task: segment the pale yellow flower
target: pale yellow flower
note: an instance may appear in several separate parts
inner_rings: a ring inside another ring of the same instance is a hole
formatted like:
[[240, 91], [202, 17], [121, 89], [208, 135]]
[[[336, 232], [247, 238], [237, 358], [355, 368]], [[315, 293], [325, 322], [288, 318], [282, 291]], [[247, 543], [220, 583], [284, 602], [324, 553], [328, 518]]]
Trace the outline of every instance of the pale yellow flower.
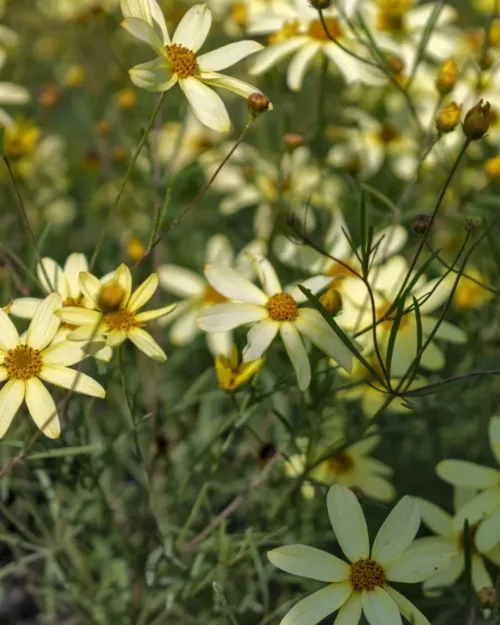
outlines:
[[219, 387], [226, 392], [234, 392], [239, 388], [249, 382], [261, 368], [264, 362], [263, 358], [248, 362], [240, 362], [237, 346], [233, 344], [231, 350], [230, 355], [221, 354], [215, 358], [215, 366]]
[[85, 355], [80, 344], [69, 341], [53, 342], [61, 321], [53, 314], [62, 304], [61, 296], [57, 293], [52, 293], [39, 304], [24, 338], [20, 337], [14, 325], [5, 312], [0, 308], [0, 382], [6, 382], [0, 391], [0, 437], [5, 434], [21, 404], [25, 401], [28, 409], [37, 426], [50, 438], [58, 438], [61, 430], [56, 405], [43, 383], [45, 382], [91, 396], [103, 398], [105, 394], [104, 388], [94, 380], [82, 372], [73, 370], [71, 366], [83, 360]]

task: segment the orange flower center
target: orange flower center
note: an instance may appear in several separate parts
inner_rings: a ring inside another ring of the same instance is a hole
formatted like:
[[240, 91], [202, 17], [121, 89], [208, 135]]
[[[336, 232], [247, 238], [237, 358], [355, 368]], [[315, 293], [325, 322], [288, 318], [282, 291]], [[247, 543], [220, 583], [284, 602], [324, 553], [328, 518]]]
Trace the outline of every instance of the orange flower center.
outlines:
[[353, 462], [350, 456], [344, 452], [339, 452], [326, 460], [327, 470], [335, 475], [344, 474], [349, 472], [353, 466]]
[[294, 299], [288, 293], [277, 293], [269, 298], [266, 307], [272, 320], [277, 321], [294, 321], [298, 314], [298, 308]]
[[350, 581], [353, 587], [354, 591], [358, 592], [374, 590], [377, 587], [384, 587], [386, 579], [384, 570], [380, 564], [374, 560], [370, 559], [363, 559], [355, 562], [350, 565]]
[[298, 34], [299, 26], [298, 21], [293, 21], [284, 24], [280, 30], [268, 36], [268, 44], [274, 44], [282, 42]]
[[178, 75], [179, 78], [187, 78], [195, 75], [198, 68], [196, 56], [190, 49], [178, 44], [165, 45], [165, 49], [167, 56], [171, 63], [173, 72]]
[[110, 331], [115, 330], [121, 331], [119, 330], [127, 331], [134, 327], [141, 325], [136, 322], [134, 313], [125, 308], [121, 308], [116, 311], [104, 315], [103, 322], [107, 326]]
[[315, 20], [310, 24], [307, 35], [314, 39], [322, 41], [327, 41], [331, 39], [337, 39], [341, 37], [342, 31], [338, 22], [335, 18], [327, 17], [324, 20], [328, 33], [326, 33], [321, 20]]
[[8, 351], [2, 366], [6, 369], [8, 378], [15, 380], [27, 380], [40, 374], [43, 364], [42, 358], [39, 351], [26, 345], [20, 345]]
[[394, 140], [399, 137], [399, 131], [393, 126], [389, 124], [383, 124], [377, 134], [378, 138], [382, 143], [386, 145], [390, 143]]

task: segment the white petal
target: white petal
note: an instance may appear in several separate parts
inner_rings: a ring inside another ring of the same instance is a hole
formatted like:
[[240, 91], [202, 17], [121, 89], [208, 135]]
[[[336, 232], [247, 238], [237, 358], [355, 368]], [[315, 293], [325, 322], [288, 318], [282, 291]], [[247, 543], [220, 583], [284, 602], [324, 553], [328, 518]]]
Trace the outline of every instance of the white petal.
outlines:
[[280, 323], [280, 334], [284, 344], [285, 348], [294, 368], [298, 383], [299, 388], [302, 392], [307, 389], [310, 383], [311, 377], [311, 372], [309, 359], [299, 333], [293, 323], [287, 322]]
[[222, 47], [202, 55], [197, 58], [199, 69], [207, 71], [219, 71], [231, 66], [250, 55], [262, 49], [262, 44], [249, 40], [240, 41], [228, 44]]
[[[98, 311], [91, 310], [78, 307], [64, 307], [64, 308], [57, 310], [57, 317], [66, 324], [77, 326], [90, 326], [87, 331], [90, 338], [93, 329], [101, 322], [102, 314]], [[75, 340], [72, 336], [71, 340]]]
[[399, 609], [394, 601], [386, 591], [379, 587], [377, 587], [371, 591], [362, 593], [362, 605], [363, 611], [370, 625], [402, 625], [402, 622]]
[[160, 319], [170, 314], [176, 309], [177, 305], [178, 304], [174, 303], [161, 308], [157, 309], [150, 310], [135, 314], [135, 320], [137, 324], [143, 324], [153, 320]]
[[320, 45], [319, 41], [311, 41], [298, 50], [298, 51], [293, 58], [289, 66], [287, 74], [287, 84], [292, 91], [300, 91], [302, 84], [304, 75], [308, 65], [312, 59], [320, 49]]
[[276, 294], [282, 292], [282, 288], [276, 272], [270, 262], [264, 257], [257, 257], [254, 268], [261, 283], [264, 291], [269, 297]]
[[375, 246], [380, 241], [375, 251], [370, 258], [372, 265], [377, 265], [382, 263], [389, 257], [398, 252], [403, 248], [407, 240], [407, 233], [406, 229], [399, 225], [393, 225], [395, 226], [390, 226], [376, 233], [373, 238], [372, 246]]
[[414, 545], [384, 567], [387, 579], [391, 581], [406, 583], [414, 583], [421, 582], [446, 569], [458, 555], [458, 545], [451, 542], [442, 541], [441, 545], [437, 546], [437, 543], [429, 544]]
[[218, 264], [211, 264], [205, 265], [205, 276], [213, 288], [226, 297], [248, 303], [264, 306], [268, 303], [268, 298], [263, 291], [258, 288], [249, 280], [244, 277], [234, 269], [230, 267]]
[[[450, 323], [444, 321], [441, 322], [437, 331], [434, 335], [435, 338], [457, 344], [463, 344], [467, 343], [468, 338], [466, 333], [460, 328]], [[425, 316], [422, 319], [422, 328], [424, 335], [429, 335], [434, 329], [437, 324], [438, 319]]]
[[494, 587], [493, 581], [487, 570], [483, 559], [480, 554], [472, 554], [472, 582], [474, 589], [478, 592], [482, 589], [486, 587]]
[[189, 342], [199, 333], [200, 329], [197, 324], [197, 320], [201, 312], [202, 308], [198, 306], [194, 306], [189, 309], [177, 319], [173, 323], [169, 333], [169, 340], [175, 345], [182, 346]]
[[127, 304], [127, 309], [132, 312], [134, 312], [146, 305], [153, 296], [158, 287], [158, 276], [156, 273], [152, 273], [132, 294]]
[[295, 325], [298, 331], [314, 343], [319, 349], [332, 358], [347, 371], [351, 371], [353, 362], [353, 358], [352, 354], [323, 318], [317, 310], [308, 308], [299, 309], [299, 314], [295, 322]]
[[26, 344], [35, 349], [41, 351], [52, 341], [60, 325], [60, 319], [54, 315], [55, 311], [61, 307], [62, 303], [61, 296], [57, 293], [52, 293], [45, 298], [37, 309], [26, 333]]
[[230, 120], [225, 105], [219, 96], [209, 87], [194, 77], [179, 79], [179, 84], [190, 104], [194, 113], [201, 123], [214, 130], [221, 132], [228, 132], [230, 129]]
[[424, 499], [414, 497], [420, 511], [422, 521], [430, 530], [436, 534], [443, 536], [449, 535], [452, 531], [452, 517], [440, 507], [433, 503]]
[[167, 356], [150, 334], [140, 328], [132, 328], [128, 333], [128, 337], [136, 346], [141, 351], [151, 358], [160, 362], [164, 362], [167, 360]]
[[164, 51], [164, 47], [163, 43], [154, 27], [142, 19], [133, 17], [126, 17], [120, 25], [136, 38], [148, 44], [157, 54], [161, 55]]
[[37, 276], [42, 285], [43, 289], [48, 293], [55, 291], [61, 294], [62, 299], [64, 300], [69, 297], [69, 290], [66, 278], [62, 268], [52, 259], [48, 257], [44, 257], [37, 265]]
[[181, 45], [196, 53], [205, 41], [211, 26], [212, 16], [211, 12], [206, 4], [199, 4], [190, 8], [183, 17], [176, 29], [172, 41], [172, 43]]
[[362, 612], [362, 599], [360, 593], [353, 593], [347, 601], [341, 608], [335, 620], [335, 625], [358, 625]]
[[409, 497], [405, 496], [398, 503], [389, 514], [380, 529], [373, 544], [372, 553], [372, 557], [381, 564], [384, 565], [399, 557], [409, 546], [415, 537], [418, 531], [420, 523], [420, 515], [417, 503]]
[[303, 45], [309, 40], [307, 38], [298, 36], [300, 37], [293, 37], [280, 43], [271, 45], [263, 51], [259, 53], [250, 70], [250, 74], [255, 75], [259, 75], [264, 73], [270, 68], [278, 63]]
[[177, 83], [178, 79], [177, 74], [173, 74], [171, 69], [164, 57], [160, 57], [151, 61], [137, 65], [129, 70], [130, 77], [133, 83], [140, 88], [155, 92], [162, 92], [167, 91]]
[[457, 557], [453, 559], [451, 564], [446, 568], [436, 575], [429, 578], [424, 581], [423, 586], [424, 594], [433, 594], [437, 591], [453, 585], [458, 579], [464, 570], [464, 558], [461, 552]]
[[478, 494], [461, 507], [453, 518], [452, 525], [457, 532], [463, 530], [465, 520], [468, 520], [469, 525], [479, 522], [484, 518], [494, 513], [500, 506], [500, 490], [496, 488], [494, 489], [488, 489]]
[[95, 397], [101, 398], [105, 397], [105, 390], [100, 384], [84, 373], [64, 367], [52, 366], [44, 366], [39, 376], [42, 380], [63, 388]]
[[295, 544], [278, 548], [268, 552], [267, 556], [273, 565], [288, 573], [320, 581], [331, 582], [340, 582], [345, 581], [349, 578], [350, 568], [348, 564], [336, 557], [322, 550], [305, 545]]
[[335, 611], [347, 601], [352, 592], [352, 586], [347, 582], [331, 584], [301, 600], [289, 611], [281, 621], [279, 625], [316, 625], [327, 616]]
[[407, 620], [407, 621], [413, 625], [430, 625], [430, 624], [426, 617], [405, 597], [400, 593], [390, 586], [386, 586], [385, 590], [394, 601], [403, 615]]
[[67, 279], [68, 288], [70, 297], [76, 299], [81, 295], [81, 289], [79, 283], [79, 276], [81, 272], [88, 272], [88, 265], [86, 257], [82, 254], [78, 253], [73, 253], [68, 257], [64, 266], [64, 273]]
[[436, 465], [436, 472], [440, 478], [455, 486], [459, 486], [482, 489], [497, 486], [500, 482], [500, 471], [479, 465], [468, 461], [456, 460], [443, 460]]
[[[313, 293], [316, 294], [325, 289], [332, 281], [331, 276], [318, 275], [299, 282], [299, 284]], [[296, 285], [285, 290], [299, 303], [302, 303], [308, 301], [307, 297]]]
[[366, 523], [361, 506], [357, 498], [348, 488], [339, 485], [335, 485], [330, 488], [327, 497], [327, 505], [329, 517], [337, 539], [342, 550], [349, 560], [352, 562], [369, 557], [369, 541]]
[[78, 281], [79, 289], [89, 303], [89, 306], [98, 308], [98, 302], [100, 291], [102, 287], [101, 281], [95, 276], [88, 272], [84, 271], [79, 274]]
[[0, 349], [7, 351], [14, 348], [19, 345], [20, 341], [19, 335], [13, 323], [4, 310], [0, 306]]
[[475, 543], [478, 550], [482, 553], [486, 553], [494, 548], [500, 541], [500, 508], [490, 516], [483, 520], [478, 529], [475, 536]]
[[243, 351], [243, 361], [248, 362], [261, 358], [265, 351], [267, 350], [279, 331], [280, 327], [279, 323], [270, 319], [264, 319], [252, 327], [248, 333], [247, 338], [247, 344]]
[[37, 427], [48, 437], [54, 439], [59, 438], [61, 430], [55, 402], [42, 382], [37, 378], [30, 378], [26, 383], [25, 400], [29, 411]]
[[223, 332], [231, 330], [239, 326], [250, 323], [260, 321], [267, 318], [268, 314], [265, 308], [251, 304], [239, 303], [228, 303], [213, 306], [201, 312], [197, 322], [199, 327], [203, 330], [209, 332]]
[[27, 319], [32, 319], [39, 305], [42, 301], [42, 299], [30, 297], [24, 297], [22, 298], [18, 298], [13, 301], [9, 308], [9, 314], [13, 315], [20, 318]]
[[158, 267], [159, 283], [165, 290], [179, 297], [198, 297], [202, 296], [207, 286], [205, 280], [190, 270], [175, 265], [167, 264], [163, 264]]
[[2, 82], [0, 85], [0, 104], [24, 104], [29, 101], [31, 97], [29, 91], [25, 88], [21, 86], [11, 83], [7, 82]]
[[23, 401], [25, 393], [25, 384], [19, 380], [9, 380], [0, 390], [0, 439], [4, 436]]
[[220, 333], [207, 333], [206, 335], [208, 348], [213, 357], [224, 355], [229, 358], [231, 354], [232, 346], [234, 342], [232, 332], [222, 332]]
[[43, 362], [45, 365], [70, 366], [82, 361], [87, 357], [83, 348], [85, 345], [79, 342], [63, 340], [63, 341], [53, 344], [44, 350], [43, 355]]
[[[200, 79], [206, 84], [211, 87], [217, 87], [228, 90], [242, 97], [246, 98], [253, 93], [257, 92], [260, 93], [260, 90], [254, 86], [241, 80], [213, 72], [207, 73], [202, 71]], [[272, 105], [270, 104], [269, 108], [271, 109]]]

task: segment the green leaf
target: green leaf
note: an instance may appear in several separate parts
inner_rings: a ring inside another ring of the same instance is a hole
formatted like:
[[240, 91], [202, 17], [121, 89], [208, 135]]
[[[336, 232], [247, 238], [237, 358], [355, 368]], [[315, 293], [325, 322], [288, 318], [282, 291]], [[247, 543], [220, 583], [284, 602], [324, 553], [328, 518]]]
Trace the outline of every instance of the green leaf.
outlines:
[[101, 444], [93, 444], [89, 445], [68, 447], [54, 449], [47, 451], [30, 454], [25, 457], [29, 460], [34, 460], [52, 458], [57, 458], [80, 455], [91, 454], [103, 451], [103, 448]]

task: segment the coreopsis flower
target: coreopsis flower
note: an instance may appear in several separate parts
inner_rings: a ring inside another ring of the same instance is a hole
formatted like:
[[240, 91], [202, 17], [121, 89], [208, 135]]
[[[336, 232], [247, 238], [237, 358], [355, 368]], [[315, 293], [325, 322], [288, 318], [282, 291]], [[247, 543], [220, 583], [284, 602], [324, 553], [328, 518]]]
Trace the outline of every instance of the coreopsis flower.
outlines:
[[240, 362], [237, 346], [233, 344], [231, 347], [230, 355], [221, 354], [215, 357], [215, 366], [219, 387], [226, 392], [233, 393], [252, 379], [261, 368], [264, 362], [263, 358], [248, 362]]
[[[231, 159], [221, 171], [211, 186], [213, 190], [225, 194], [219, 205], [220, 212], [224, 215], [232, 215], [242, 209], [255, 206], [254, 227], [255, 237], [268, 241], [277, 223], [286, 215], [294, 214], [309, 227], [314, 226], [314, 216], [311, 210], [303, 208], [309, 201], [314, 202], [314, 194], [321, 180], [321, 172], [309, 149], [305, 147], [300, 147], [283, 155], [279, 166], [267, 159], [258, 150], [244, 143], [238, 147]], [[231, 146], [223, 143], [218, 149], [205, 153], [200, 159], [205, 168], [207, 178], [211, 176]]]
[[[461, 310], [476, 310], [481, 308], [491, 301], [494, 296], [492, 292], [480, 285], [490, 286], [491, 280], [488, 275], [473, 266], [467, 266], [466, 271], [466, 276], [461, 277], [454, 294], [454, 303], [457, 308]], [[455, 280], [455, 275], [450, 275], [448, 279], [450, 282]]]
[[[291, 90], [297, 91], [301, 89], [304, 76], [309, 66], [314, 59], [321, 57], [329, 59], [348, 83], [361, 82], [373, 85], [383, 84], [387, 80], [381, 70], [360, 61], [345, 51], [345, 47], [363, 57], [366, 52], [349, 32], [349, 27], [337, 8], [327, 8], [323, 13], [328, 33], [326, 33], [317, 11], [305, 0], [296, 0], [288, 7], [277, 7], [274, 11], [255, 18], [248, 29], [251, 34], [268, 34], [268, 47], [258, 55], [250, 70], [252, 75], [261, 75], [288, 56], [294, 55], [287, 72], [287, 84]], [[351, 2], [342, 2], [351, 9], [355, 3]], [[336, 45], [332, 38], [341, 45]]]
[[[392, 43], [407, 44], [418, 50], [435, 8], [434, 2], [427, 2], [419, 5], [418, 0], [370, 0], [363, 3], [360, 9], [365, 20], [378, 44], [383, 47], [388, 46]], [[456, 9], [449, 5], [441, 6], [426, 43], [426, 51], [430, 57], [443, 60], [453, 55], [458, 48], [460, 31], [452, 25], [458, 15]]]
[[[72, 253], [67, 259], [63, 268], [54, 260], [45, 256], [37, 265], [36, 271], [38, 279], [45, 293], [56, 292], [60, 294], [63, 306], [84, 307], [91, 307], [92, 303], [86, 300], [79, 283], [79, 273], [88, 271], [88, 263], [86, 257], [79, 253]], [[10, 314], [25, 319], [32, 319], [43, 299], [34, 297], [23, 297], [13, 300], [10, 309]], [[73, 326], [61, 323], [52, 343], [67, 339]], [[109, 361], [113, 353], [110, 347], [106, 346], [96, 352], [92, 351], [94, 356], [105, 361]]]
[[[261, 358], [279, 332], [296, 373], [300, 390], [308, 389], [311, 378], [311, 370], [308, 355], [300, 335], [308, 339], [326, 354], [336, 359], [343, 368], [350, 370], [352, 366], [352, 354], [316, 309], [298, 306], [308, 300], [296, 285], [283, 290], [274, 268], [266, 258], [257, 258], [257, 272], [263, 291], [235, 270], [227, 266], [213, 263], [206, 267], [205, 274], [211, 286], [230, 301], [205, 309], [198, 318], [199, 327], [208, 332], [225, 332], [242, 325], [253, 324], [247, 336], [248, 341], [243, 353], [244, 363]], [[303, 286], [315, 293], [324, 288], [331, 279], [321, 276], [315, 276], [302, 282]]]
[[[163, 264], [158, 267], [159, 285], [167, 291], [183, 299], [177, 303], [176, 311], [164, 319], [164, 323], [168, 324], [173, 323], [168, 336], [174, 345], [182, 346], [194, 339], [200, 330], [197, 324], [198, 315], [206, 308], [227, 301], [225, 297], [210, 285], [206, 278], [186, 268], [171, 264]], [[256, 241], [243, 249], [236, 259], [228, 238], [223, 235], [215, 235], [208, 241], [205, 260], [207, 264], [214, 263], [230, 266], [234, 264], [239, 271], [249, 278], [252, 272], [251, 268], [250, 251], [263, 253], [263, 247]], [[232, 332], [223, 332], [207, 334], [207, 340], [210, 351], [215, 358], [221, 354], [230, 356], [232, 340]]]
[[220, 74], [218, 70], [225, 69], [261, 49], [262, 45], [254, 41], [245, 40], [229, 44], [218, 49], [201, 55], [196, 54], [204, 43], [211, 26], [212, 15], [206, 4], [198, 4], [188, 10], [177, 27], [171, 41], [164, 17], [156, 0], [121, 0], [121, 8], [125, 19], [122, 24], [133, 36], [147, 43], [159, 55], [155, 60], [133, 67], [130, 71], [130, 77], [136, 86], [155, 92], [165, 92], [178, 83], [188, 100], [194, 114], [205, 126], [226, 133], [230, 128], [230, 120], [224, 103], [211, 87], [227, 89], [245, 98], [259, 90], [240, 80]]
[[357, 625], [363, 613], [370, 625], [385, 623], [401, 623], [401, 614], [411, 623], [418, 625], [429, 625], [427, 618], [407, 599], [391, 586], [391, 582], [412, 583], [423, 581], [448, 565], [455, 553], [449, 548], [430, 550], [426, 547], [411, 546], [419, 527], [420, 519], [417, 503], [407, 496], [400, 500], [383, 523], [371, 547], [366, 523], [361, 506], [355, 495], [343, 485], [333, 485], [327, 495], [328, 514], [339, 545], [349, 562], [347, 562], [327, 552], [309, 546], [298, 544], [281, 547], [268, 552], [268, 558], [278, 568], [292, 574], [329, 583], [325, 587], [300, 601], [285, 615], [280, 625], [315, 625], [334, 612], [339, 610], [336, 620], [337, 625]]
[[21, 405], [25, 401], [29, 412], [39, 429], [50, 438], [58, 438], [61, 430], [55, 403], [45, 386], [44, 382], [102, 399], [105, 395], [105, 389], [89, 376], [69, 367], [83, 360], [85, 355], [80, 345], [69, 341], [54, 342], [60, 323], [54, 313], [62, 304], [60, 293], [52, 293], [40, 303], [25, 335], [21, 339], [11, 320], [4, 311], [0, 308], [0, 381], [5, 382], [0, 391], [0, 437], [4, 435]]
[[[369, 429], [359, 441], [344, 447], [347, 438], [344, 425], [338, 418], [327, 423], [320, 431], [319, 444], [315, 444], [307, 439], [299, 439], [297, 443], [302, 453], [291, 455], [285, 465], [285, 472], [292, 477], [301, 477], [306, 471], [307, 467], [313, 465], [331, 449], [342, 448], [342, 451], [333, 452], [328, 458], [313, 468], [307, 475], [315, 482], [329, 485], [338, 484], [361, 491], [366, 497], [385, 502], [394, 499], [396, 492], [390, 481], [393, 472], [391, 468], [378, 460], [371, 457], [371, 452], [377, 447], [381, 440], [375, 428]], [[304, 482], [302, 490], [303, 495], [307, 498], [314, 496], [315, 490], [313, 483]]]
[[[453, 516], [432, 502], [419, 498], [415, 498], [420, 510], [422, 522], [438, 536], [415, 540], [415, 544], [435, 545], [438, 550], [445, 548], [455, 549], [455, 556], [447, 567], [438, 574], [424, 581], [423, 588], [426, 593], [434, 593], [446, 587], [453, 585], [465, 570], [465, 550], [464, 525], [459, 527], [453, 523]], [[493, 586], [493, 581], [485, 566], [484, 557], [500, 567], [500, 546], [486, 552], [479, 552], [475, 540], [477, 526], [472, 524], [469, 529], [471, 552], [471, 574], [473, 587], [478, 593], [482, 588]], [[455, 496], [455, 512], [463, 505], [474, 496], [475, 491], [470, 491], [466, 489], [457, 489], [466, 491], [466, 499], [462, 496]]]
[[[477, 549], [482, 553], [488, 552], [495, 548], [500, 542], [500, 470], [461, 460], [442, 460], [436, 467], [436, 472], [440, 478], [457, 487], [473, 488], [482, 491], [459, 509], [453, 521], [454, 527], [460, 530], [466, 518], [475, 528], [474, 538]], [[490, 445], [497, 462], [500, 464], [500, 416], [495, 416], [490, 419], [489, 426], [489, 435]]]
[[[65, 323], [77, 327], [68, 334], [69, 339], [75, 341], [86, 341], [103, 338], [109, 347], [117, 347], [128, 339], [141, 351], [153, 359], [163, 362], [167, 360], [166, 354], [149, 333], [143, 329], [147, 322], [166, 316], [175, 308], [175, 304], [154, 310], [138, 312], [153, 296], [158, 286], [158, 275], [154, 272], [132, 292], [132, 276], [127, 266], [122, 263], [104, 284], [95, 276], [87, 272], [80, 273], [79, 282], [81, 290], [89, 304], [87, 307], [65, 306], [56, 311], [57, 316]], [[117, 285], [123, 294], [113, 311], [108, 309], [100, 296], [110, 281]]]
[[[394, 346], [391, 369], [394, 374], [403, 375], [416, 357], [418, 329], [416, 315], [412, 309], [414, 297], [418, 301], [424, 342], [433, 330], [438, 320], [430, 314], [444, 304], [450, 294], [450, 285], [438, 278], [427, 281], [422, 275], [414, 285], [404, 305], [404, 310], [408, 310], [401, 320]], [[370, 276], [370, 284], [373, 292], [375, 307], [375, 319], [380, 322], [377, 326], [377, 338], [382, 351], [386, 348], [394, 320], [394, 313], [386, 317], [408, 272], [408, 263], [402, 256], [394, 256], [383, 265], [376, 268]], [[349, 286], [349, 298], [345, 298], [342, 322], [344, 328], [370, 328], [373, 322], [371, 306], [367, 298], [366, 287], [353, 281]], [[445, 358], [436, 341], [444, 341], [456, 344], [466, 344], [467, 337], [463, 330], [444, 320], [422, 355], [420, 366], [435, 371], [440, 370], [445, 365]], [[363, 343], [369, 353], [373, 348], [373, 337], [371, 332], [366, 332], [356, 338]]]

